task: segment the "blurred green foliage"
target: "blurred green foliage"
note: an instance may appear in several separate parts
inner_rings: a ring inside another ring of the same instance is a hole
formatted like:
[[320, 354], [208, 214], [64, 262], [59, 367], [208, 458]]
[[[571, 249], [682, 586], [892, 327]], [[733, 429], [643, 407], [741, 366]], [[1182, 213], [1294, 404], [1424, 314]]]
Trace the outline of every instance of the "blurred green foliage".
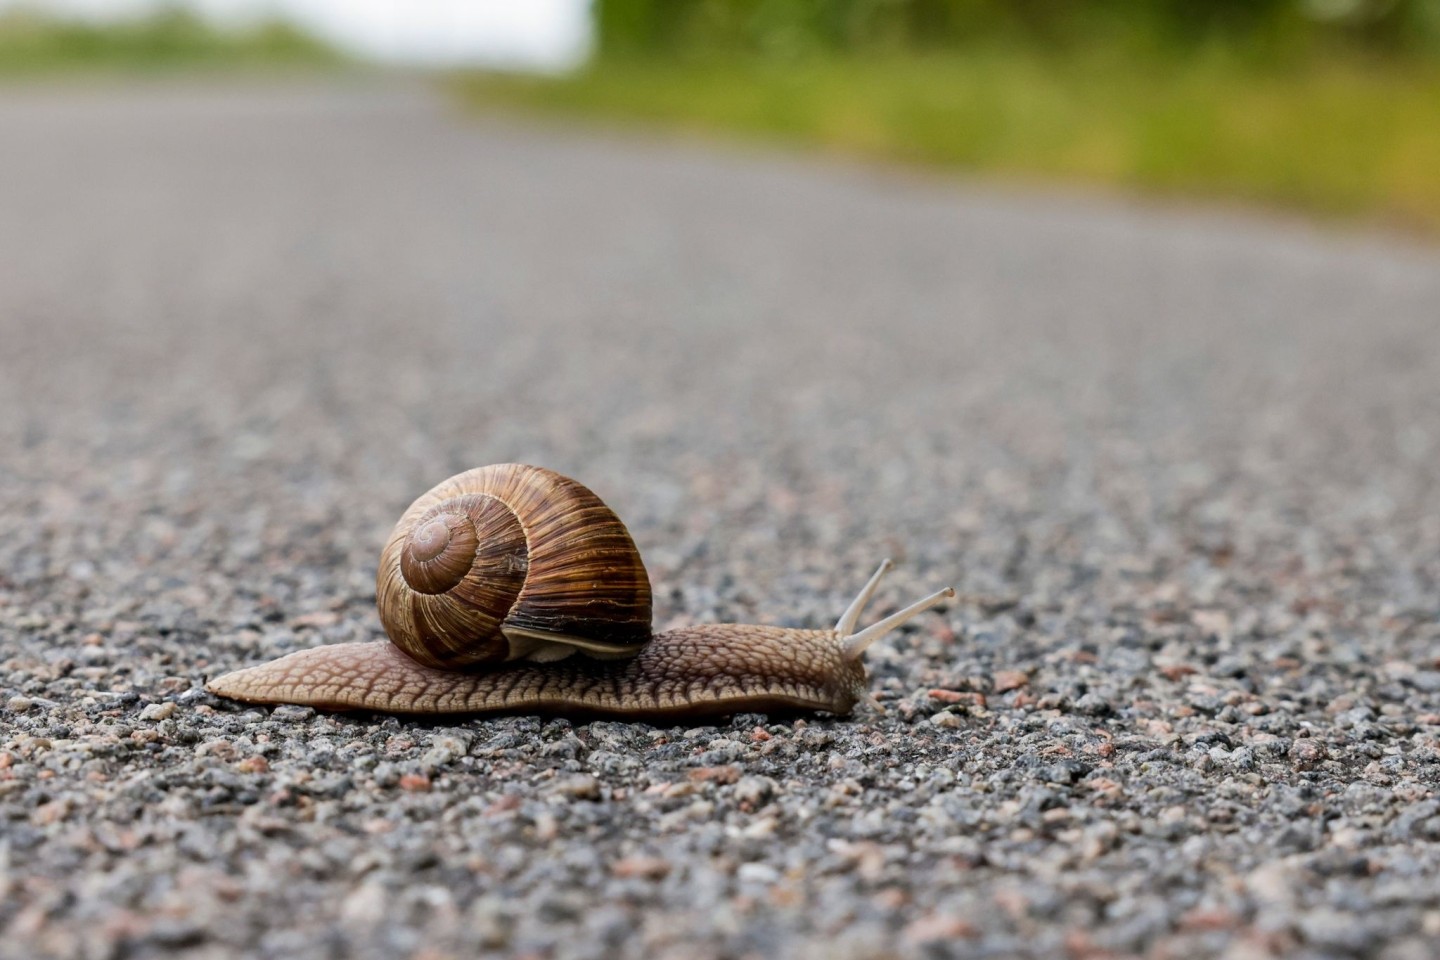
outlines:
[[802, 146], [817, 146], [858, 156], [998, 175], [1015, 180], [1071, 180], [1171, 195], [1223, 197], [1296, 207], [1327, 215], [1379, 217], [1398, 224], [1440, 233], [1440, 64], [1400, 72], [1340, 61], [1277, 73], [1253, 74], [1218, 56], [1179, 66], [1098, 57], [1061, 59], [1013, 49], [984, 49], [964, 58], [938, 55], [852, 59], [822, 58], [800, 65], [711, 62], [664, 65], [632, 60], [600, 63], [578, 77], [554, 78], [476, 74], [459, 80], [463, 96], [487, 107], [518, 106], [580, 117], [606, 117], [697, 131], [718, 131]]
[[149, 16], [99, 23], [48, 16], [22, 8], [0, 15], [0, 76], [76, 70], [136, 70], [222, 66], [271, 67], [331, 65], [343, 60], [334, 50], [293, 26], [276, 20], [236, 29], [221, 29], [182, 9], [167, 9]]
[[1440, 55], [1440, 0], [594, 0], [601, 55], [743, 54], [787, 58], [811, 54], [867, 54], [964, 48], [979, 42], [1007, 41], [1033, 48], [1063, 50], [1103, 43], [1138, 51], [1187, 51], [1220, 44], [1231, 52], [1273, 60], [1347, 49], [1386, 54]]
[[1021, 180], [1069, 180], [1170, 195], [1232, 198], [1335, 215], [1374, 217], [1440, 234], [1440, 0], [596, 0], [599, 53], [576, 75], [534, 78], [475, 73], [459, 80], [464, 97], [487, 106], [512, 106], [709, 132], [715, 131]]

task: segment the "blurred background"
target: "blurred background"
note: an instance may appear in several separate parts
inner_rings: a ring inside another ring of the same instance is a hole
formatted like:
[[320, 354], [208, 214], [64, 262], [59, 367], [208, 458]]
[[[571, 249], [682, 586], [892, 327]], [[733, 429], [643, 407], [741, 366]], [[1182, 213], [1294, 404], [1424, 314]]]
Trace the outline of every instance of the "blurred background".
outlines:
[[[0, 3], [0, 958], [531, 956], [551, 960], [892, 957], [980, 956], [1433, 958], [1440, 913], [1440, 167], [1440, 0], [199, 0]], [[594, 489], [630, 526], [655, 586], [655, 622], [831, 623], [883, 555], [898, 563], [872, 606], [876, 615], [951, 583], [965, 599], [871, 648], [867, 669], [887, 712], [752, 735], [753, 718], [706, 733], [512, 720], [449, 729], [444, 725], [233, 710], [202, 692], [205, 677], [325, 642], [379, 639], [374, 560], [405, 504], [449, 474], [506, 460], [549, 465]], [[735, 761], [747, 779], [697, 783], [695, 765]], [[761, 808], [739, 798], [752, 772], [775, 779]], [[587, 770], [601, 803], [553, 787]]]
[[1156, 194], [1241, 201], [1328, 217], [1360, 218], [1435, 234], [1440, 216], [1440, 0], [784, 0], [533, 0], [528, 3], [367, 0], [0, 0], [0, 74], [12, 80], [63, 71], [150, 71], [185, 68], [349, 68], [364, 64], [443, 71], [452, 89], [472, 105], [559, 113], [769, 140], [866, 157], [1033, 182], [1063, 181]]

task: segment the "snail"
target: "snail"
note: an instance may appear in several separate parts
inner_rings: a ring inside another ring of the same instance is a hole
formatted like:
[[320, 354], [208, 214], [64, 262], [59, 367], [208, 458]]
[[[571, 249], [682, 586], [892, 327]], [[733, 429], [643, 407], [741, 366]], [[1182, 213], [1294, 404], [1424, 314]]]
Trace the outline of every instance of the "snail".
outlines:
[[536, 713], [654, 720], [720, 716], [744, 712], [825, 712], [846, 716], [866, 693], [862, 654], [873, 641], [955, 594], [949, 587], [858, 631], [859, 617], [891, 563], [885, 560], [831, 630], [709, 623], [652, 634], [650, 582], [638, 550], [618, 517], [587, 487], [547, 469], [514, 463], [472, 469], [444, 481], [417, 499], [402, 516], [382, 551], [377, 576], [377, 607], [389, 641], [324, 645], [218, 677], [205, 687], [213, 694], [243, 702], [413, 714]]

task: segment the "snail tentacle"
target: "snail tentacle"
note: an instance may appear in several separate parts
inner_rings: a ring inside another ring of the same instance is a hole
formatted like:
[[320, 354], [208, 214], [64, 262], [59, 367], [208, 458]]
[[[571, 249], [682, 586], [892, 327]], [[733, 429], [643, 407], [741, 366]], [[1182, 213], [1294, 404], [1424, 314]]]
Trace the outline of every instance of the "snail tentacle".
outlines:
[[955, 596], [954, 587], [947, 587], [891, 615], [855, 634], [842, 638], [845, 654], [849, 659], [858, 660], [866, 649], [876, 640], [922, 613]]
[[893, 567], [893, 562], [888, 558], [884, 558], [878, 568], [860, 592], [846, 609], [837, 622], [835, 632], [840, 636], [848, 636], [853, 633], [865, 607], [874, 594], [881, 580]]

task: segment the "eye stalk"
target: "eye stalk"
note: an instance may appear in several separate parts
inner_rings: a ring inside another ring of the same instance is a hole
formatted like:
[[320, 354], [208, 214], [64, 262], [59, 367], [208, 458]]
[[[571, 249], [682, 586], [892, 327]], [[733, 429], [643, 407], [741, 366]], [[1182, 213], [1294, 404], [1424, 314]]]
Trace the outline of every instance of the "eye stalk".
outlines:
[[892, 560], [886, 558], [842, 615], [836, 624], [835, 632], [841, 643], [847, 659], [858, 660], [874, 641], [942, 602], [955, 596], [954, 587], [947, 587], [858, 632], [855, 628], [865, 607], [873, 596], [885, 574], [893, 568]]

